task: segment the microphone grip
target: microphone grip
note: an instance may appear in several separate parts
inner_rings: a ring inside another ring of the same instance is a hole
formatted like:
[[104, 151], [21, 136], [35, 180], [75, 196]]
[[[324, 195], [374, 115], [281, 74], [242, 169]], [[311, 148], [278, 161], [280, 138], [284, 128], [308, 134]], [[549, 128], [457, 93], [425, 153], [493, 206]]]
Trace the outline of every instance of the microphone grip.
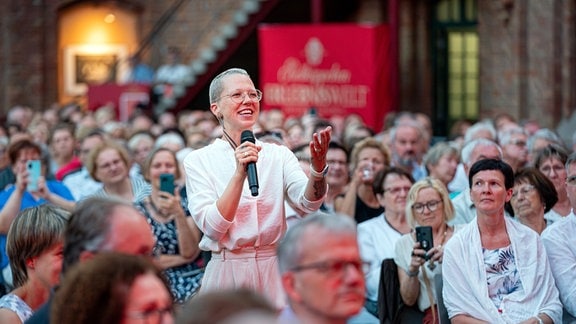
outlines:
[[259, 187], [256, 164], [252, 162], [247, 165], [247, 175], [248, 179], [249, 187], [251, 191], [251, 195], [255, 197], [256, 196], [258, 196]]
[[[259, 188], [257, 172], [256, 163], [252, 162], [248, 163], [246, 171], [247, 171], [248, 182], [252, 197], [253, 196], [258, 196], [258, 192]], [[255, 138], [253, 133], [249, 130], [244, 130], [241, 134], [241, 143], [247, 142], [255, 143]]]

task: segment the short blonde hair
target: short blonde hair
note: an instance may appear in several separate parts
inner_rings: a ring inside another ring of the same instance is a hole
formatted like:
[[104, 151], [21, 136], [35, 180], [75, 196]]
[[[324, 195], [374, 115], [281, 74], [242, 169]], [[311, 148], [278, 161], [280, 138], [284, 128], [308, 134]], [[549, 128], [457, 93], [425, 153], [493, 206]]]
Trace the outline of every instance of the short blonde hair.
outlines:
[[390, 166], [391, 156], [389, 149], [380, 142], [372, 137], [368, 137], [356, 143], [353, 148], [350, 157], [350, 163], [349, 167], [351, 172], [355, 170], [358, 164], [359, 160], [359, 155], [361, 151], [367, 148], [374, 148], [380, 151], [384, 158], [384, 163], [385, 167]]
[[124, 163], [127, 168], [130, 166], [130, 160], [129, 155], [126, 149], [121, 145], [111, 140], [106, 140], [103, 144], [98, 146], [94, 149], [93, 149], [88, 158], [87, 164], [86, 166], [89, 173], [93, 179], [97, 181], [102, 181], [96, 177], [97, 168], [96, 161], [100, 153], [107, 149], [111, 149], [116, 150], [119, 154]]
[[26, 260], [37, 257], [58, 243], [63, 243], [63, 238], [66, 225], [69, 217], [69, 213], [61, 208], [46, 204], [40, 206], [28, 208], [21, 211], [11, 224], [7, 235], [6, 250], [13, 276], [14, 287], [17, 288], [25, 284], [28, 279]]
[[423, 189], [427, 188], [431, 188], [437, 191], [441, 198], [443, 205], [443, 213], [445, 222], [451, 221], [454, 217], [454, 208], [450, 199], [449, 194], [444, 184], [439, 180], [431, 177], [427, 177], [420, 180], [413, 184], [409, 192], [407, 198], [406, 207], [406, 219], [409, 225], [414, 228], [418, 225], [416, 221], [414, 216], [414, 212], [412, 208], [418, 196], [419, 192]]

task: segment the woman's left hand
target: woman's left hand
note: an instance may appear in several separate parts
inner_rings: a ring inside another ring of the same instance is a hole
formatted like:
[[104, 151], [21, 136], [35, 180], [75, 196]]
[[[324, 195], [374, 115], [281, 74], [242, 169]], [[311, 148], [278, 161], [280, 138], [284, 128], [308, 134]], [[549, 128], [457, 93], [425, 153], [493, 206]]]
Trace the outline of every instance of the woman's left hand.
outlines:
[[313, 138], [309, 145], [310, 149], [311, 159], [311, 164], [314, 170], [318, 172], [322, 171], [326, 165], [326, 155], [329, 145], [331, 138], [331, 133], [332, 129], [331, 126], [325, 127], [325, 129], [313, 134]]

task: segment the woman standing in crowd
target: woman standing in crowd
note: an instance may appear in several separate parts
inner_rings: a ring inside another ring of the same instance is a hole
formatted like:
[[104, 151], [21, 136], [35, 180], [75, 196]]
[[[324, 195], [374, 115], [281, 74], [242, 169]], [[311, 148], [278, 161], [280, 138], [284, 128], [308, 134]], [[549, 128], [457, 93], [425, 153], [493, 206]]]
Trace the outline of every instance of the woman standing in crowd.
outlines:
[[87, 169], [94, 180], [102, 182], [103, 188], [95, 192], [92, 196], [98, 196], [102, 197], [111, 196], [116, 196], [131, 202], [137, 202], [150, 194], [150, 185], [144, 181], [137, 178], [132, 178], [129, 176], [130, 162], [129, 156], [126, 150], [120, 145], [112, 141], [106, 141], [103, 145], [99, 146], [92, 151], [88, 159]]
[[446, 245], [443, 260], [443, 294], [445, 305], [452, 323], [469, 323], [479, 321], [491, 323], [561, 323], [562, 308], [545, 250], [538, 234], [525, 226], [505, 217], [504, 212], [504, 204], [511, 199], [514, 180], [512, 168], [503, 161], [492, 159], [483, 159], [473, 164], [469, 172], [471, 199], [476, 207], [477, 215], [476, 220], [464, 226]]
[[369, 137], [355, 144], [351, 154], [350, 169], [351, 174], [350, 179], [346, 193], [342, 196], [338, 197], [334, 200], [334, 205], [335, 211], [351, 216], [359, 223], [380, 215], [385, 211], [381, 206], [373, 190], [374, 175], [381, 170], [390, 165], [390, 154], [387, 148], [373, 138]]
[[[241, 142], [241, 135], [243, 131], [252, 129], [258, 120], [262, 93], [256, 89], [247, 71], [235, 68], [225, 71], [214, 78], [210, 86], [210, 109], [223, 126], [224, 136], [204, 148], [191, 152], [184, 161], [189, 207], [196, 223], [204, 234], [200, 243], [200, 249], [212, 251], [212, 259], [207, 265], [202, 285], [202, 291], [244, 286], [265, 294], [278, 308], [286, 305], [277, 267], [276, 245], [286, 232], [285, 200], [296, 210], [307, 213], [317, 210], [322, 203], [327, 190], [325, 175], [327, 170], [326, 155], [331, 135], [331, 128], [326, 129], [314, 135], [309, 145], [311, 157], [310, 179], [306, 176], [293, 153], [287, 147], [258, 141], [254, 143], [247, 141]], [[249, 163], [256, 163], [259, 186], [258, 196], [253, 196], [247, 182], [247, 167]]]
[[59, 282], [62, 262], [63, 236], [69, 213], [62, 209], [49, 205], [43, 205], [23, 210], [13, 222], [8, 233], [6, 248], [13, 276], [14, 290], [0, 298], [0, 323], [23, 323], [42, 305], [49, 299], [51, 288]]
[[552, 181], [557, 192], [558, 200], [545, 215], [548, 224], [555, 222], [570, 214], [571, 210], [571, 205], [567, 195], [565, 183], [567, 175], [565, 168], [565, 164], [567, 160], [568, 154], [565, 149], [560, 146], [551, 144], [537, 151], [536, 151], [533, 162], [534, 166], [542, 172], [546, 177]]
[[433, 246], [427, 253], [416, 239], [415, 231], [403, 236], [397, 241], [395, 249], [395, 262], [398, 268], [398, 274], [400, 285], [400, 292], [403, 302], [409, 306], [417, 304], [420, 311], [425, 312], [423, 323], [438, 323], [437, 293], [434, 284], [436, 276], [441, 276], [442, 270], [443, 247], [452, 236], [456, 229], [449, 226], [448, 222], [454, 217], [454, 210], [445, 185], [438, 179], [427, 177], [413, 184], [408, 195], [405, 211], [408, 222], [413, 230], [419, 226], [431, 226], [433, 236]]
[[161, 189], [160, 178], [161, 174], [169, 174], [175, 179], [180, 178], [180, 171], [175, 154], [170, 149], [160, 148], [152, 151], [144, 165], [144, 177], [152, 186], [151, 194], [136, 204], [146, 217], [156, 239], [155, 249], [158, 254], [155, 262], [162, 268], [170, 284], [172, 294], [176, 302], [183, 303], [193, 295], [199, 287], [202, 276], [200, 251], [198, 245], [201, 235], [193, 220], [187, 212], [186, 200], [181, 198], [181, 191], [185, 195], [185, 190], [175, 187], [174, 192], [166, 192]]
[[52, 304], [50, 322], [64, 324], [91, 323], [121, 323], [126, 324], [151, 323], [172, 324], [174, 320], [172, 299], [167, 285], [160, 270], [150, 261], [141, 256], [130, 255], [108, 252], [95, 255], [93, 259], [82, 262], [67, 273], [61, 285], [55, 294]]
[[558, 199], [556, 191], [552, 182], [536, 168], [528, 167], [518, 171], [515, 175], [513, 192], [510, 201], [506, 205], [506, 209], [510, 215], [515, 216], [519, 222], [531, 228], [539, 234], [547, 227], [547, 222], [544, 215], [555, 205]]

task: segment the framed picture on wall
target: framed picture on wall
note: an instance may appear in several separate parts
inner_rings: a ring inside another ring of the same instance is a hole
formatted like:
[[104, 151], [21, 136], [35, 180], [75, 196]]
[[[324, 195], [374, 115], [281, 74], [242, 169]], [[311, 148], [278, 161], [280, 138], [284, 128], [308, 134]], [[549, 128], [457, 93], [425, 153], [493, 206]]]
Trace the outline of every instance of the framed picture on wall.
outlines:
[[126, 79], [126, 75], [128, 72], [128, 50], [126, 46], [122, 45], [71, 45], [64, 48], [64, 90], [67, 95], [82, 95], [86, 94], [88, 85], [93, 84], [116, 83]]

